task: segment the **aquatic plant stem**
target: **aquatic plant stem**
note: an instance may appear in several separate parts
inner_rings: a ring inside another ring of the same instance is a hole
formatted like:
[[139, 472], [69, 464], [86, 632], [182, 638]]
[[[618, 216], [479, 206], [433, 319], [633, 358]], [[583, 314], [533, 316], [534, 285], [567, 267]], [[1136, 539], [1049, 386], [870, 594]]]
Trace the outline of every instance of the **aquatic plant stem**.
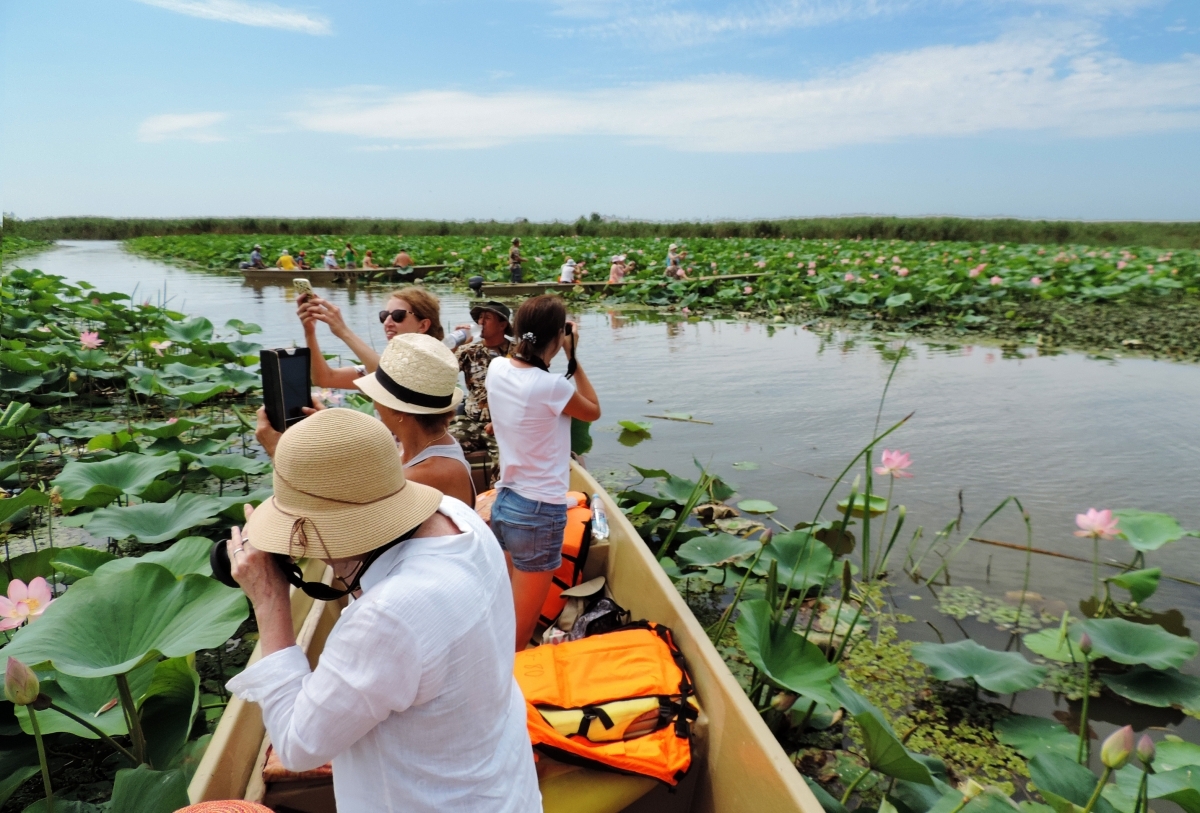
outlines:
[[146, 763], [146, 744], [137, 709], [128, 681], [127, 674], [123, 673], [116, 675], [119, 697], [127, 718], [128, 726], [133, 745], [133, 753], [137, 764]]
[[1103, 789], [1112, 773], [1112, 769], [1106, 766], [1099, 781], [1082, 813], [1091, 813], [1100, 796]]
[[54, 811], [54, 801], [49, 768], [43, 739], [34, 709], [31, 705], [26, 705], [35, 738], [43, 781], [47, 811]]
[[1099, 562], [1099, 540], [1098, 536], [1093, 536], [1093, 598], [1098, 601], [1099, 587], [1099, 578], [1098, 574]]
[[85, 719], [51, 701], [47, 707], [65, 716], [95, 733], [99, 738], [115, 749], [129, 760], [135, 766], [139, 763], [134, 754], [119, 744], [111, 737], [96, 726]]
[[1148, 809], [1148, 796], [1147, 792], [1149, 769], [1149, 765], [1143, 765], [1143, 775], [1140, 781], [1137, 795], [1135, 803], [1134, 813], [1142, 813]]
[[1090, 660], [1087, 654], [1083, 654], [1084, 682], [1084, 689], [1081, 707], [1080, 730], [1080, 738], [1077, 751], [1077, 763], [1084, 764], [1088, 741], [1088, 712], [1090, 697]]
[[740, 601], [745, 586], [753, 572], [766, 546], [761, 545], [742, 579], [729, 606], [725, 609], [716, 626], [716, 632], [710, 639], [718, 646], [728, 622]]
[[1027, 534], [1026, 559], [1021, 595], [1017, 610], [1015, 623], [1013, 629], [1014, 635], [1020, 632], [1021, 615], [1026, 598], [1030, 579], [1032, 556], [1032, 527], [1030, 518], [1018, 499], [1014, 497], [1014, 502], [1021, 511]]
[[[890, 477], [882, 523], [881, 522], [879, 550], [882, 551], [884, 547], [887, 528], [890, 517], [891, 502], [895, 480], [895, 477]], [[869, 580], [873, 579], [874, 567], [874, 563], [872, 563], [872, 572], [869, 576]]]
[[867, 768], [857, 777], [856, 777], [846, 789], [840, 801], [843, 806], [847, 803], [851, 795], [861, 781], [871, 772], [869, 768]]

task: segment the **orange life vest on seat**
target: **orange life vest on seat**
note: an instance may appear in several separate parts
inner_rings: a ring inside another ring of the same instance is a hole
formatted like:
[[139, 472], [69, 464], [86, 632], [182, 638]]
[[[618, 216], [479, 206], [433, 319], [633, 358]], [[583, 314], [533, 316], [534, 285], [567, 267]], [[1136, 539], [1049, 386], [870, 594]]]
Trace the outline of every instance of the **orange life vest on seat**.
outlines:
[[[695, 692], [669, 628], [649, 622], [637, 622], [624, 628], [574, 641], [528, 649], [516, 654], [514, 673], [526, 700], [528, 729], [534, 748], [557, 760], [583, 766], [652, 777], [674, 787], [691, 766], [691, 722], [698, 714], [689, 701]], [[604, 724], [603, 704], [638, 698], [658, 698], [660, 705], [658, 729], [637, 738], [597, 743], [580, 734], [562, 735], [538, 712], [538, 706], [553, 709], [580, 709], [584, 712], [579, 731], [586, 732], [597, 718]]]
[[554, 573], [553, 580], [539, 616], [539, 628], [545, 629], [555, 621], [566, 605], [566, 600], [561, 597], [562, 591], [580, 584], [591, 541], [591, 522], [592, 514], [587, 495], [581, 492], [567, 492], [567, 515], [562, 548], [562, 563]]

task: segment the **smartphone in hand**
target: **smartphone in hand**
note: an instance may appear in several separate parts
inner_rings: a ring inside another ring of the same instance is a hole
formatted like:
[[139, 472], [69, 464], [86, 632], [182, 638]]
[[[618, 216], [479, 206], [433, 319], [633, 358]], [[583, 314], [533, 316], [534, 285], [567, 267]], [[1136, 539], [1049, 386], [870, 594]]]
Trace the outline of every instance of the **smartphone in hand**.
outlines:
[[305, 278], [294, 278], [293, 285], [301, 301], [307, 301], [310, 297], [314, 295], [314, 291], [309, 280]]
[[297, 348], [265, 349], [260, 352], [264, 404], [269, 422], [276, 431], [281, 432], [306, 417], [303, 408], [312, 406], [311, 393], [310, 351], [307, 347]]

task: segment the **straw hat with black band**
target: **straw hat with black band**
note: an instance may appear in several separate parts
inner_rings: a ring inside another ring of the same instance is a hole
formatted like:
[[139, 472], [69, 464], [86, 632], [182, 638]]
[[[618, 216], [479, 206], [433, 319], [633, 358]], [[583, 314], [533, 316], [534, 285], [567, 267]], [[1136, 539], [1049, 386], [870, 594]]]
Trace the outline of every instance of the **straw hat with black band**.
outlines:
[[508, 306], [500, 302], [494, 301], [489, 301], [485, 303], [474, 305], [470, 310], [470, 315], [473, 321], [478, 323], [483, 312], [490, 311], [501, 317], [506, 323], [511, 324], [511, 311]]
[[444, 344], [428, 334], [413, 333], [398, 335], [391, 340], [381, 356], [375, 373], [355, 380], [355, 386], [377, 403], [397, 411], [412, 414], [438, 414], [455, 410], [464, 397], [463, 391], [456, 386], [459, 370], [456, 357]]
[[443, 495], [435, 488], [406, 480], [393, 436], [381, 422], [356, 410], [342, 408], [319, 411], [288, 429], [280, 439], [274, 458], [274, 495], [258, 507], [246, 522], [245, 533], [256, 548], [267, 552], [329, 560], [360, 557], [413, 531], [437, 511]]

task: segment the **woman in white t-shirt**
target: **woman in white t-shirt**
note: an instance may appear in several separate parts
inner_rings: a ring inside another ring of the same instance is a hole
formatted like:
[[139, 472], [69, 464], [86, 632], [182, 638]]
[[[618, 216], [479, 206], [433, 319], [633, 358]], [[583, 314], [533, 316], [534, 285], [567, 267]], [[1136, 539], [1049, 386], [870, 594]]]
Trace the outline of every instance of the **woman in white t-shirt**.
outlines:
[[[598, 396], [574, 355], [580, 338], [576, 324], [566, 321], [566, 309], [560, 297], [545, 294], [525, 301], [517, 312], [514, 327], [518, 342], [511, 358], [498, 357], [490, 363], [485, 381], [494, 432], [499, 447], [501, 475], [491, 513], [491, 526], [506, 555], [512, 584], [516, 621], [516, 651], [522, 651], [531, 638], [555, 570], [560, 566], [562, 541], [565, 528], [569, 479], [571, 418], [593, 423], [601, 416]], [[549, 372], [550, 361], [565, 347], [569, 358], [566, 378]]]

